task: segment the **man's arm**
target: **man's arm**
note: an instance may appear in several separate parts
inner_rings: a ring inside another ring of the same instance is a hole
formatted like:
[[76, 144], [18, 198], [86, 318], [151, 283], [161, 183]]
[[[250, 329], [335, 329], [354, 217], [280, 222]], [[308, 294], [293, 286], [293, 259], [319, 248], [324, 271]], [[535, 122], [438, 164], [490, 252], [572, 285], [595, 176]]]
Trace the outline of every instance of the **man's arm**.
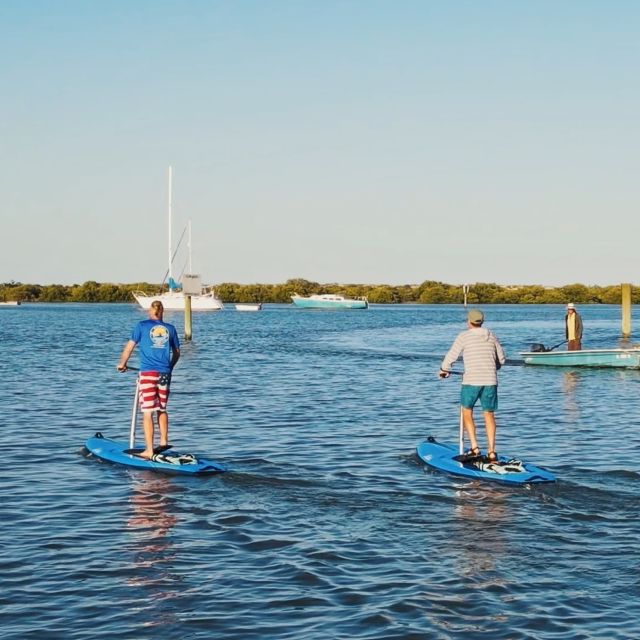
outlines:
[[456, 337], [456, 338], [450, 349], [445, 356], [442, 362], [440, 370], [442, 372], [449, 372], [453, 364], [458, 358], [462, 350], [462, 339], [460, 335]]
[[498, 369], [505, 364], [506, 360], [506, 355], [503, 348], [497, 338], [495, 340], [496, 346], [496, 358], [497, 364], [496, 368]]
[[133, 340], [129, 340], [125, 345], [122, 352], [117, 368], [119, 371], [123, 372], [127, 370], [127, 363], [132, 353], [135, 348], [136, 344]]
[[170, 366], [171, 370], [174, 370], [173, 369], [177, 363], [180, 357], [180, 349], [176, 347], [172, 347], [172, 356]]

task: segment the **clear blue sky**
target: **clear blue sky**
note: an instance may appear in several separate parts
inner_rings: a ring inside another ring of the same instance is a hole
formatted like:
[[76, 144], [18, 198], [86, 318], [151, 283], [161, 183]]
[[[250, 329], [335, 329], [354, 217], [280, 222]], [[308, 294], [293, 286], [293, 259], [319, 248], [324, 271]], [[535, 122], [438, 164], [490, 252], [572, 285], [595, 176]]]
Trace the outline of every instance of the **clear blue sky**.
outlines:
[[193, 227], [193, 266], [206, 282], [275, 283], [298, 277], [321, 282], [418, 283], [428, 279], [454, 283], [545, 284], [639, 282], [640, 3], [635, 1], [519, 0], [253, 0], [6, 0], [0, 4], [0, 209], [1, 215], [0, 282], [55, 283], [161, 281], [167, 266], [167, 166], [173, 165], [173, 228], [177, 237], [190, 217]]

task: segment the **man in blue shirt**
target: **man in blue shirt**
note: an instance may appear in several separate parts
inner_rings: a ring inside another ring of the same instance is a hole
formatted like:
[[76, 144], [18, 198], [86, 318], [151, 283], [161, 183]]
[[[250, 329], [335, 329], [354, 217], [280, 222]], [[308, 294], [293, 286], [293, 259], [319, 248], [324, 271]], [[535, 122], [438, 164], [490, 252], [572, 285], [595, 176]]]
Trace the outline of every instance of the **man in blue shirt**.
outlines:
[[127, 363], [136, 346], [139, 345], [140, 361], [140, 371], [138, 384], [139, 396], [139, 405], [143, 415], [143, 425], [145, 444], [145, 450], [138, 455], [151, 459], [154, 454], [154, 424], [153, 415], [157, 413], [157, 418], [161, 448], [168, 448], [168, 436], [169, 422], [167, 408], [172, 370], [180, 358], [180, 345], [175, 327], [168, 323], [163, 322], [163, 305], [158, 299], [151, 303], [149, 311], [149, 319], [137, 323], [132, 332], [131, 337], [123, 349], [117, 368], [121, 372], [127, 371]]

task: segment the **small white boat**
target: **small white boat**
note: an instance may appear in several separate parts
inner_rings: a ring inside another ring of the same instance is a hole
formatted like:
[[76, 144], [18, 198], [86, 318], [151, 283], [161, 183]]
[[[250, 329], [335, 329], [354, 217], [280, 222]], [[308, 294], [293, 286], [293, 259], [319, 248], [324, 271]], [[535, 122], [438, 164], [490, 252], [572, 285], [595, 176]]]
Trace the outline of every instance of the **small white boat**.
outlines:
[[[161, 301], [165, 310], [185, 310], [185, 295], [179, 284], [174, 281], [172, 269], [173, 258], [172, 237], [172, 170], [169, 166], [168, 179], [168, 253], [169, 259], [168, 272], [168, 291], [154, 295], [139, 291], [133, 292], [133, 296], [143, 309], [148, 310], [154, 300]], [[191, 310], [196, 311], [215, 311], [223, 309], [223, 302], [215, 296], [214, 288], [203, 287], [200, 294], [190, 296], [191, 300]], [[189, 236], [188, 240], [189, 252], [189, 270], [191, 274], [191, 224], [189, 220]]]
[[0, 304], [0, 306], [17, 306], [21, 304], [21, 302], [19, 301], [1, 301]]
[[236, 303], [235, 307], [237, 311], [246, 311], [251, 312], [260, 311], [262, 308], [262, 303]]

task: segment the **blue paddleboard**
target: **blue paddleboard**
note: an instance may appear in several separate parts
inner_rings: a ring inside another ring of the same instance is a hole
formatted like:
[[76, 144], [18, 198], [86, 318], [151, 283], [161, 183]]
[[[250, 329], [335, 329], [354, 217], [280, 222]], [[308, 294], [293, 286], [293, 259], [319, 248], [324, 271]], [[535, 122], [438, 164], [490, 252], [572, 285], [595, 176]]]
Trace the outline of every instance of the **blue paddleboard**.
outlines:
[[116, 441], [106, 438], [101, 433], [97, 433], [87, 440], [85, 446], [89, 453], [103, 460], [110, 462], [140, 469], [145, 469], [164, 473], [190, 475], [200, 475], [221, 473], [227, 470], [226, 466], [222, 463], [207, 459], [196, 457], [191, 454], [179, 453], [172, 449], [164, 451], [155, 456], [153, 460], [142, 458], [134, 453], [130, 453], [129, 443]]
[[510, 484], [548, 483], [557, 481], [555, 477], [551, 472], [527, 463], [505, 457], [499, 456], [498, 464], [487, 464], [479, 460], [467, 462], [459, 462], [453, 458], [460, 452], [453, 446], [436, 442], [434, 438], [430, 436], [427, 441], [418, 445], [417, 453], [421, 460], [431, 467], [441, 471], [455, 475]]

